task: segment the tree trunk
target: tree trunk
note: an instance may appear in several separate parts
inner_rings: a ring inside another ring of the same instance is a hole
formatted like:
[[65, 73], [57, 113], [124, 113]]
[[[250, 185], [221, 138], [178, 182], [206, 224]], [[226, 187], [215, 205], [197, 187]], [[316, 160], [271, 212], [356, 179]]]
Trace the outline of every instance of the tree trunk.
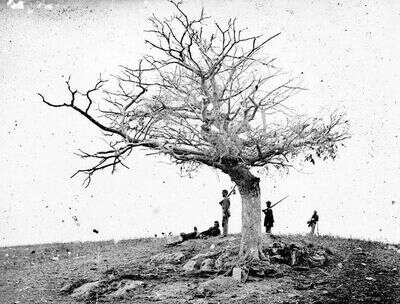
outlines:
[[253, 260], [266, 259], [266, 258], [262, 251], [262, 245], [261, 238], [262, 234], [261, 229], [261, 204], [260, 195], [259, 178], [254, 176], [248, 169], [244, 167], [236, 168], [229, 173], [232, 180], [237, 184], [242, 200], [242, 232], [240, 252], [240, 258], [246, 260]]

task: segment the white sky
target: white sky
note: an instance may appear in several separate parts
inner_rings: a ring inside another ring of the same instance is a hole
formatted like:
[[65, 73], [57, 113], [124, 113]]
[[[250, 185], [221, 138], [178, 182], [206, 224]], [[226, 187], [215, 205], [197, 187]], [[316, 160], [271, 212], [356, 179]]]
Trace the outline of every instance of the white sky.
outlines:
[[[76, 114], [66, 109], [55, 109], [44, 106], [35, 94], [43, 91], [51, 100], [62, 102], [66, 92], [63, 81], [71, 74], [73, 84], [82, 89], [92, 85], [100, 72], [105, 75], [115, 72], [120, 64], [133, 64], [146, 50], [144, 44], [146, 20], [152, 13], [167, 15], [171, 8], [163, 1], [122, 1], [46, 1], [47, 7], [36, 1], [24, 3], [23, 9], [10, 9], [4, 0], [0, 5], [0, 122], [0, 181], [0, 245], [151, 236], [155, 233], [190, 231], [194, 225], [204, 230], [220, 217], [220, 190], [232, 186], [227, 177], [211, 169], [203, 168], [193, 178], [181, 177], [178, 169], [160, 158], [144, 157], [143, 152], [138, 152], [128, 162], [130, 170], [121, 169], [112, 176], [107, 172], [97, 175], [88, 189], [81, 187], [82, 178], [69, 179], [70, 174], [88, 164], [73, 154], [80, 148], [89, 150], [104, 144], [100, 132]], [[320, 232], [327, 234], [358, 237], [395, 242], [400, 242], [400, 146], [399, 142], [400, 124], [400, 1], [278, 1], [214, 0], [210, 1], [188, 1], [187, 9], [194, 13], [204, 6], [209, 15], [220, 21], [230, 17], [238, 17], [239, 24], [253, 32], [268, 35], [283, 33], [268, 46], [267, 55], [279, 58], [280, 66], [294, 75], [303, 75], [303, 83], [309, 90], [295, 97], [292, 102], [313, 112], [338, 108], [346, 111], [351, 122], [352, 138], [340, 152], [337, 161], [302, 166], [300, 173], [294, 170], [288, 175], [276, 174], [262, 177], [262, 200], [277, 200], [286, 195], [288, 199], [275, 209], [276, 224], [275, 231], [285, 233], [306, 232], [306, 222], [315, 208], [320, 212]], [[232, 200], [232, 231], [240, 231], [240, 199], [237, 194]], [[80, 225], [76, 225], [72, 216], [78, 217]], [[96, 235], [91, 230], [95, 228], [101, 232]]]

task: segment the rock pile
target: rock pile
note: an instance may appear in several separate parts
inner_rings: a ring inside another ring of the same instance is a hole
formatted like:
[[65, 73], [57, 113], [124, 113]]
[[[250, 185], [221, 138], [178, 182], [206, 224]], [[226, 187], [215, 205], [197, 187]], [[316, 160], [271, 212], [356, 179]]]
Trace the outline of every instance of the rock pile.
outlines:
[[195, 285], [192, 289], [196, 296], [204, 297], [227, 290], [247, 281], [262, 280], [268, 277], [281, 277], [287, 269], [302, 270], [306, 271], [313, 267], [326, 267], [332, 253], [328, 249], [311, 244], [287, 244], [277, 241], [263, 252], [270, 259], [266, 261], [257, 260], [251, 261], [238, 261], [239, 246], [238, 242], [228, 242], [226, 243], [214, 243], [206, 251], [195, 254], [197, 250], [192, 250], [173, 252], [163, 252], [151, 257], [147, 263], [143, 263], [136, 271], [131, 267], [126, 274], [119, 271], [109, 271], [103, 274], [103, 278], [95, 281], [82, 280], [65, 286], [60, 290], [78, 300], [96, 300], [100, 298], [113, 299], [128, 296], [132, 292], [142, 291], [149, 292], [151, 284], [154, 284], [154, 280], [173, 280], [179, 276], [188, 276], [206, 277], [211, 279]]
[[289, 244], [279, 243], [281, 242], [274, 242], [272, 247], [267, 249], [267, 253], [269, 256], [272, 263], [286, 264], [294, 267], [298, 266], [309, 267], [321, 267], [326, 266], [329, 261], [330, 257], [332, 253], [329, 249], [318, 246], [318, 248], [311, 243], [307, 244], [297, 244], [293, 243]]
[[[270, 261], [253, 261], [240, 264], [237, 259], [239, 250], [239, 246], [230, 245], [219, 249], [215, 246], [207, 252], [198, 254], [189, 259], [182, 267], [185, 272], [199, 275], [218, 274], [235, 275], [238, 278], [240, 272], [240, 279], [237, 280], [244, 282], [248, 276], [259, 278], [281, 276], [278, 264], [286, 264], [296, 270], [307, 270], [311, 267], [323, 267], [327, 265], [331, 254], [330, 250], [322, 247], [315, 246], [311, 243], [307, 244], [288, 244], [276, 242], [271, 247], [266, 249], [264, 253], [270, 258]], [[235, 267], [241, 268], [233, 274]]]
[[217, 264], [217, 259], [215, 258], [221, 255], [221, 251], [216, 250], [212, 250], [205, 253], [201, 253], [194, 256], [190, 259], [183, 265], [183, 269], [187, 272], [205, 272], [203, 273], [212, 272], [218, 272], [220, 269], [219, 264]]

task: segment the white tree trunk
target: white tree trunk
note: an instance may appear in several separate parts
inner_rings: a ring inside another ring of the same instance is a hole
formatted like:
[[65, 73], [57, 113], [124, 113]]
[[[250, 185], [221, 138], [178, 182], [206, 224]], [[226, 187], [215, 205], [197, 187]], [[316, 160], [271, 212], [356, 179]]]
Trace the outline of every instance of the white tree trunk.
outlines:
[[240, 258], [246, 260], [251, 260], [266, 259], [266, 258], [262, 251], [261, 213], [260, 189], [259, 186], [259, 178], [255, 177], [247, 168], [240, 167], [230, 172], [231, 179], [237, 184], [242, 200], [242, 234], [240, 250]]
[[253, 193], [241, 192], [242, 206], [242, 234], [240, 252], [240, 257], [247, 259], [259, 259], [262, 248], [261, 239], [261, 205], [259, 193], [251, 192]]

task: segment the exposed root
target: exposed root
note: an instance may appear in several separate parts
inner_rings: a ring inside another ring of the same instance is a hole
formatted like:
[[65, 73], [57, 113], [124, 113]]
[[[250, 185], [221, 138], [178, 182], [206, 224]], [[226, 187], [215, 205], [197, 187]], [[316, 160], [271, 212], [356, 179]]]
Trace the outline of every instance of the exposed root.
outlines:
[[239, 261], [241, 264], [245, 264], [250, 262], [259, 261], [264, 261], [269, 262], [269, 257], [265, 255], [262, 249], [262, 244], [258, 244], [257, 248], [252, 248], [246, 252], [241, 248], [239, 256]]

